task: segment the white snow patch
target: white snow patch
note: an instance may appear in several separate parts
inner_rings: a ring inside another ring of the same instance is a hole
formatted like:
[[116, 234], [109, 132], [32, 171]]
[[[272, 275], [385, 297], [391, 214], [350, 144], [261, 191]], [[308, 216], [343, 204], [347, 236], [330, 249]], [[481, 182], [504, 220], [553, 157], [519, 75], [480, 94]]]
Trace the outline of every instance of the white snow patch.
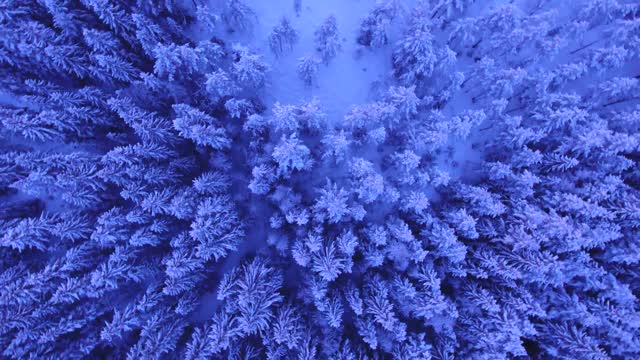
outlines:
[[[300, 38], [292, 53], [279, 59], [273, 58], [272, 80], [267, 87], [267, 102], [276, 101], [283, 103], [296, 103], [303, 99], [307, 100], [318, 96], [331, 124], [339, 121], [353, 104], [368, 102], [372, 83], [376, 81], [384, 82], [391, 69], [390, 56], [387, 49], [380, 49], [376, 51], [362, 50], [356, 40], [362, 17], [368, 13], [375, 3], [370, 0], [325, 0], [308, 6], [303, 3], [301, 17], [291, 17], [293, 26], [299, 31]], [[318, 75], [318, 83], [310, 87], [305, 86], [296, 73], [297, 59], [315, 51], [314, 32], [328, 16], [333, 14], [336, 18], [342, 41], [343, 50], [326, 66], [321, 65]], [[275, 25], [284, 14], [278, 14], [278, 9], [286, 14], [289, 7], [293, 11], [290, 0], [279, 0], [284, 7], [266, 6], [272, 9], [271, 14], [259, 11], [266, 33]], [[265, 1], [253, 0], [263, 6]]]
[[[258, 20], [250, 34], [219, 34], [226, 40], [250, 46], [253, 50], [263, 55], [271, 67], [271, 70], [263, 99], [269, 108], [276, 102], [284, 104], [298, 104], [318, 97], [330, 123], [339, 123], [353, 104], [369, 103], [372, 84], [386, 82], [391, 72], [391, 53], [395, 39], [386, 48], [370, 50], [362, 48], [356, 41], [362, 19], [374, 8], [376, 0], [326, 0], [315, 2], [303, 0], [300, 15], [296, 15], [293, 0], [247, 0], [246, 2], [256, 13]], [[328, 65], [320, 64], [317, 83], [311, 86], [306, 86], [296, 72], [298, 59], [308, 54], [316, 54], [314, 40], [314, 31], [331, 15], [335, 15], [342, 42], [342, 50]], [[299, 35], [298, 42], [294, 45], [293, 50], [278, 57], [271, 53], [267, 38], [274, 26], [278, 25], [283, 17], [287, 17]]]

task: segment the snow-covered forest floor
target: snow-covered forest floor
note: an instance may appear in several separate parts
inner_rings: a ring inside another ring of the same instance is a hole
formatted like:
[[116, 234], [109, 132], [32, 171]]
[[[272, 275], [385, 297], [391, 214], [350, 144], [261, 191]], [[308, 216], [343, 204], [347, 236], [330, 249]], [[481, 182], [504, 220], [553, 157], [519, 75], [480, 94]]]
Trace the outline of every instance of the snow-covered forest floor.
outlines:
[[[299, 12], [295, 9], [294, 0], [276, 0], [270, 1], [252, 0], [247, 2], [257, 16], [256, 21], [248, 31], [237, 33], [229, 33], [222, 28], [212, 33], [232, 43], [241, 43], [264, 55], [270, 67], [263, 99], [269, 107], [276, 102], [284, 104], [297, 104], [317, 97], [331, 122], [341, 122], [348, 109], [353, 105], [365, 103], [377, 95], [376, 91], [383, 91], [387, 88], [391, 70], [391, 47], [374, 51], [364, 48], [356, 42], [362, 17], [375, 5], [375, 0], [330, 0], [315, 2], [303, 0]], [[296, 72], [298, 60], [303, 56], [316, 54], [314, 33], [329, 15], [335, 15], [340, 34], [342, 49], [329, 65], [320, 65], [317, 82], [310, 86], [301, 82]], [[288, 19], [300, 37], [292, 49], [277, 56], [269, 50], [268, 35], [283, 17]], [[193, 37], [197, 39], [207, 38], [213, 34], [206, 29], [195, 26]], [[401, 27], [394, 27], [394, 31], [390, 36], [393, 43], [399, 38]], [[213, 0], [212, 6], [220, 6], [220, 0]], [[408, 1], [405, 5], [409, 6], [412, 1]]]

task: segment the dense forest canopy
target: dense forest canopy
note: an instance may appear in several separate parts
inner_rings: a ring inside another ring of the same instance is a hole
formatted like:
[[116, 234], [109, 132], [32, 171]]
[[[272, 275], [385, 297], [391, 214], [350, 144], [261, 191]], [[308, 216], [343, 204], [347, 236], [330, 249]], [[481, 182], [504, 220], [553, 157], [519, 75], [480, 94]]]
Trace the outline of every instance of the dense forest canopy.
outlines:
[[640, 359], [640, 3], [632, 0], [272, 0], [0, 0], [0, 357], [10, 359], [424, 359]]

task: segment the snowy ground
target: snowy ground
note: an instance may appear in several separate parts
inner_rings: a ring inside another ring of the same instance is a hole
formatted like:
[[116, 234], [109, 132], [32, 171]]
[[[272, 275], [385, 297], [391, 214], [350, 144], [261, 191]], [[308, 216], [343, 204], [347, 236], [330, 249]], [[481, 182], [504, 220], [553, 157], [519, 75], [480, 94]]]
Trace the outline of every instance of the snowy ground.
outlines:
[[[308, 5], [303, 2], [300, 17], [295, 16], [292, 0], [281, 0], [269, 1], [253, 0], [253, 6], [260, 18], [258, 34], [267, 34], [284, 15], [290, 18], [294, 27], [299, 31], [300, 40], [291, 53], [278, 59], [270, 56], [273, 66], [271, 76], [272, 80], [267, 87], [267, 101], [279, 101], [283, 103], [295, 103], [315, 97], [319, 98], [331, 122], [340, 121], [351, 105], [365, 103], [369, 98], [371, 86], [374, 82], [383, 82], [391, 69], [389, 54], [380, 54], [387, 49], [375, 51], [360, 50], [356, 40], [361, 20], [374, 5], [375, 0], [326, 0]], [[297, 59], [314, 51], [314, 32], [328, 16], [333, 14], [336, 18], [339, 30], [341, 34], [343, 51], [327, 66], [322, 65], [318, 75], [318, 83], [311, 87], [306, 87], [296, 74]], [[265, 53], [269, 53], [266, 43], [266, 35], [256, 39], [261, 42]]]
[[[258, 21], [251, 33], [223, 37], [243, 44], [247, 44], [258, 53], [263, 54], [271, 66], [270, 78], [266, 87], [264, 100], [269, 107], [277, 101], [283, 104], [297, 104], [318, 97], [331, 123], [339, 122], [352, 105], [369, 102], [372, 85], [384, 83], [391, 71], [391, 45], [383, 49], [369, 50], [360, 48], [356, 41], [362, 18], [368, 14], [375, 5], [375, 0], [325, 0], [313, 3], [303, 0], [299, 17], [296, 13], [293, 0], [247, 0], [246, 3], [255, 11]], [[315, 52], [314, 39], [314, 32], [329, 15], [335, 15], [342, 40], [342, 51], [326, 66], [321, 64], [318, 76], [318, 83], [310, 87], [305, 85], [296, 73], [297, 61], [300, 57]], [[284, 16], [288, 18], [293, 26], [299, 33], [299, 39], [292, 51], [279, 57], [274, 56], [268, 46], [268, 35]]]

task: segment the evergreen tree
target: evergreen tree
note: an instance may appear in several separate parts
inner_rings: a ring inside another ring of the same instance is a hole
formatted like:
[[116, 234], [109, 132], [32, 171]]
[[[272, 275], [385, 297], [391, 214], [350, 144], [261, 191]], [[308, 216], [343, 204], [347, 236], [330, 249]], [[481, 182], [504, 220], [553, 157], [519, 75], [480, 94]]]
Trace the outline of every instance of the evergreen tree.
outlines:
[[342, 50], [340, 35], [337, 28], [336, 17], [332, 15], [329, 16], [315, 32], [315, 41], [316, 49], [320, 54], [323, 62], [326, 64], [337, 55], [338, 52]]
[[282, 18], [279, 25], [276, 26], [269, 35], [269, 45], [273, 53], [277, 56], [281, 55], [285, 52], [291, 50], [294, 45], [298, 40], [298, 34], [295, 29], [292, 28], [290, 23], [288, 19]]

